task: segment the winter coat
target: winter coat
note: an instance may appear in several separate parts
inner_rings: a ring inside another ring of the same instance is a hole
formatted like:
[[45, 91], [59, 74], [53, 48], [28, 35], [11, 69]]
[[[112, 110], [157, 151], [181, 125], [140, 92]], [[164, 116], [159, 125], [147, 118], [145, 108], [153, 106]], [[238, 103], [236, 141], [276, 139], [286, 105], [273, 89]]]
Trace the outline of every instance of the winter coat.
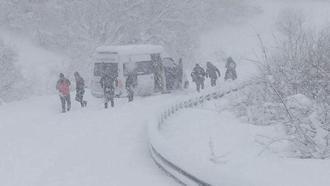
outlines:
[[174, 89], [175, 82], [178, 80], [175, 78], [177, 78], [176, 74], [177, 72], [177, 68], [175, 67], [166, 67], [165, 70], [166, 86], [167, 89], [170, 90]]
[[61, 96], [68, 96], [70, 93], [70, 88], [71, 82], [66, 78], [61, 78], [57, 81], [56, 88], [59, 92]]
[[228, 58], [225, 66], [228, 70], [229, 69], [235, 70], [236, 69], [236, 65], [235, 61], [231, 58]]
[[114, 94], [115, 85], [115, 81], [116, 79], [110, 76], [106, 75], [107, 76], [103, 76], [100, 81], [101, 86], [104, 90], [105, 94], [107, 92], [110, 92]]
[[76, 90], [83, 90], [85, 87], [84, 79], [82, 77], [78, 76], [77, 78], [76, 76]]
[[237, 74], [235, 69], [228, 68], [226, 71], [224, 79], [226, 80], [230, 79], [234, 80], [237, 79]]
[[194, 82], [200, 81], [204, 81], [205, 77], [206, 74], [204, 69], [203, 68], [199, 66], [195, 66], [193, 69], [192, 74], [191, 72], [191, 76]]
[[129, 74], [127, 77], [125, 84], [125, 87], [128, 89], [133, 87], [133, 89], [136, 85], [137, 83], [137, 76], [133, 74]]
[[212, 79], [216, 79], [221, 76], [219, 69], [217, 67], [210, 63], [211, 64], [207, 64], [206, 75], [206, 77], [208, 77]]
[[177, 74], [176, 72], [178, 80], [180, 84], [182, 84], [183, 78], [183, 66], [182, 59], [180, 59], [178, 64], [177, 67]]

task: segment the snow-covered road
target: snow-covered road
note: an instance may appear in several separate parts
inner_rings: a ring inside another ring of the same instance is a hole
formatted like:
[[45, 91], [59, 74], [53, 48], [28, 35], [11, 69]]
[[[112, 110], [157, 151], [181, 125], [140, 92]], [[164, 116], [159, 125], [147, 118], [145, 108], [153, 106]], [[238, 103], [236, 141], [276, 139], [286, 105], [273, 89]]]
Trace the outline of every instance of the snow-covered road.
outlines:
[[177, 185], [174, 181], [170, 179], [154, 165], [148, 153], [147, 133], [146, 126], [148, 118], [157, 113], [163, 106], [172, 100], [178, 99], [185, 95], [181, 94], [175, 95], [162, 95], [145, 98], [138, 98], [134, 103], [126, 103], [126, 99], [119, 99], [115, 108], [104, 110], [101, 100], [88, 96], [89, 106], [83, 109], [79, 108], [78, 103], [74, 102], [72, 111], [65, 114], [59, 113], [59, 98], [55, 96], [39, 97], [0, 106], [0, 186], [97, 186], [156, 185]]

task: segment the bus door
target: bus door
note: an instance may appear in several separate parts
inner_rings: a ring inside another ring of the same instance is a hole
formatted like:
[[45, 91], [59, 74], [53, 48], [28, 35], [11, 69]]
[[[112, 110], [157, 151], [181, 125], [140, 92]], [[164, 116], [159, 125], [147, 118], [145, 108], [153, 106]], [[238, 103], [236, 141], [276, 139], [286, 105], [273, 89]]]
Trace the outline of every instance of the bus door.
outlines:
[[109, 63], [99, 62], [94, 64], [94, 77], [95, 77], [93, 81], [93, 89], [100, 94], [104, 95], [103, 94], [103, 91], [101, 87], [100, 80], [102, 76], [106, 74], [111, 76], [115, 78], [119, 77], [118, 76], [118, 63]]
[[130, 57], [130, 62], [124, 64], [124, 73], [125, 77], [127, 77], [129, 73], [134, 73], [137, 77], [137, 79], [135, 91], [137, 95], [149, 95], [153, 93], [154, 89], [154, 80], [153, 65], [149, 55], [135, 55]]

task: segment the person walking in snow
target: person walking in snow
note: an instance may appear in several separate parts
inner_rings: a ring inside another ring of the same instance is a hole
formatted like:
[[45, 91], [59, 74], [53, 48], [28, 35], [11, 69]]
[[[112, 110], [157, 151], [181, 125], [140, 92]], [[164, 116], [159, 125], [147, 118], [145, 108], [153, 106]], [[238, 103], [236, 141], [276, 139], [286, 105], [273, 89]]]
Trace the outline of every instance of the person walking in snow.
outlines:
[[108, 103], [110, 100], [111, 104], [111, 107], [114, 107], [115, 88], [115, 84], [116, 78], [107, 73], [104, 73], [100, 81], [101, 87], [103, 88], [104, 94], [104, 104], [105, 108], [108, 108]]
[[208, 79], [209, 77], [211, 81], [211, 85], [212, 87], [216, 86], [216, 84], [217, 78], [221, 76], [219, 69], [214, 65], [210, 62], [207, 62], [206, 76]]
[[134, 88], [136, 87], [137, 83], [137, 76], [134, 72], [130, 73], [127, 77], [125, 84], [126, 89], [128, 94], [128, 100], [129, 102], [133, 101], [134, 97]]
[[194, 83], [195, 81], [197, 91], [200, 92], [200, 89], [204, 89], [204, 85], [205, 77], [206, 74], [204, 69], [198, 64], [196, 64], [191, 73], [191, 76]]
[[180, 58], [177, 66], [177, 70], [176, 74], [177, 78], [177, 82], [176, 89], [179, 89], [183, 88], [183, 65], [182, 58]]
[[[71, 108], [70, 88], [71, 82], [66, 78], [65, 78], [63, 73], [60, 73], [59, 78], [58, 82], [57, 80], [56, 89], [58, 90], [60, 98], [62, 110], [62, 113], [66, 113], [65, 112], [70, 110]], [[66, 107], [67, 105], [67, 109]]]
[[85, 91], [85, 84], [84, 80], [77, 71], [76, 73], [75, 71], [74, 75], [76, 83], [76, 95], [75, 100], [79, 102], [81, 105], [81, 107], [86, 107], [87, 105], [87, 101], [83, 100], [83, 98]]
[[226, 80], [230, 79], [234, 80], [237, 79], [236, 66], [236, 62], [231, 58], [233, 57], [228, 57], [227, 60], [225, 67], [226, 67], [226, 71], [224, 79]]

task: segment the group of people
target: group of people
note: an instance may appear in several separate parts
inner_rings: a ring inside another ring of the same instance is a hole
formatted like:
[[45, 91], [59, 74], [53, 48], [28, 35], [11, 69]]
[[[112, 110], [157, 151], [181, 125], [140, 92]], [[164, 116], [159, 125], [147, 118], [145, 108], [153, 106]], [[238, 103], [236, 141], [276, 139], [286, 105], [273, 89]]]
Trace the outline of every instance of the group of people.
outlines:
[[[221, 76], [220, 70], [213, 64], [211, 62], [207, 62], [205, 71], [199, 64], [196, 64], [191, 73], [192, 81], [196, 84], [196, 88], [199, 93], [201, 89], [204, 89], [204, 85], [205, 77], [210, 78], [210, 82], [212, 87], [216, 86], [217, 79]], [[226, 80], [230, 79], [234, 80], [237, 79], [236, 66], [236, 64], [234, 60], [230, 57], [228, 57], [225, 65], [226, 69], [225, 75], [224, 79]]]
[[[63, 73], [60, 73], [59, 78], [58, 82], [57, 80], [56, 89], [58, 90], [60, 98], [62, 111], [64, 114], [66, 111], [70, 111], [71, 107], [71, 103], [70, 90], [71, 83], [70, 80], [65, 77]], [[84, 80], [77, 71], [76, 73], [75, 71], [74, 75], [76, 83], [76, 95], [75, 100], [79, 102], [81, 105], [81, 107], [86, 107], [87, 105], [87, 101], [84, 100], [83, 97], [85, 93], [85, 84]]]
[[[108, 73], [105, 73], [101, 78], [100, 82], [102, 89], [103, 87], [104, 99], [104, 107], [107, 108], [108, 108], [108, 104], [110, 101], [111, 107], [114, 107], [114, 98], [116, 97], [115, 92], [115, 87], [119, 86], [118, 85], [117, 77], [112, 75]], [[136, 87], [137, 83], [137, 75], [134, 73], [129, 73], [126, 78], [125, 85], [125, 87], [127, 91], [128, 102], [132, 102], [134, 98], [134, 88]]]
[[[115, 88], [118, 84], [117, 78], [108, 73], [104, 73], [100, 80], [100, 84], [103, 90], [104, 96], [104, 107], [108, 109], [108, 104], [110, 101], [111, 107], [114, 107]], [[56, 85], [56, 89], [58, 90], [60, 98], [62, 111], [64, 113], [71, 110], [71, 105], [70, 88], [71, 84], [70, 80], [65, 77], [63, 73], [60, 73], [59, 78]], [[85, 82], [78, 72], [75, 72], [74, 75], [76, 83], [76, 95], [75, 100], [80, 103], [81, 107], [86, 107], [88, 102], [83, 99], [85, 92]], [[130, 73], [127, 77], [125, 85], [128, 95], [128, 100], [129, 102], [133, 101], [134, 95], [134, 89], [137, 84], [137, 77], [134, 73]]]
[[[207, 62], [205, 71], [198, 63], [192, 70], [191, 75], [193, 82], [195, 82], [197, 91], [200, 92], [201, 89], [204, 89], [204, 84], [205, 78], [210, 78], [210, 82], [212, 87], [216, 86], [217, 79], [221, 76], [220, 70], [216, 66], [210, 62]], [[117, 77], [111, 73], [104, 73], [100, 80], [100, 84], [103, 90], [104, 96], [104, 107], [108, 108], [109, 101], [112, 108], [113, 106], [114, 108], [115, 89], [118, 85]], [[70, 110], [71, 108], [70, 88], [71, 82], [65, 77], [63, 73], [60, 73], [59, 78], [56, 85], [56, 89], [58, 90], [60, 98], [62, 111], [64, 113]], [[84, 100], [85, 88], [85, 82], [78, 72], [75, 72], [74, 74], [76, 85], [76, 93], [75, 100], [80, 103], [81, 107], [86, 107], [88, 102]], [[131, 73], [127, 75], [125, 83], [125, 87], [127, 91], [127, 96], [129, 102], [133, 101], [134, 97], [134, 90], [137, 85], [137, 77], [136, 73]], [[227, 61], [225, 66], [226, 70], [224, 79], [226, 80], [230, 79], [235, 80], [237, 77], [236, 68], [236, 64], [230, 56]]]

